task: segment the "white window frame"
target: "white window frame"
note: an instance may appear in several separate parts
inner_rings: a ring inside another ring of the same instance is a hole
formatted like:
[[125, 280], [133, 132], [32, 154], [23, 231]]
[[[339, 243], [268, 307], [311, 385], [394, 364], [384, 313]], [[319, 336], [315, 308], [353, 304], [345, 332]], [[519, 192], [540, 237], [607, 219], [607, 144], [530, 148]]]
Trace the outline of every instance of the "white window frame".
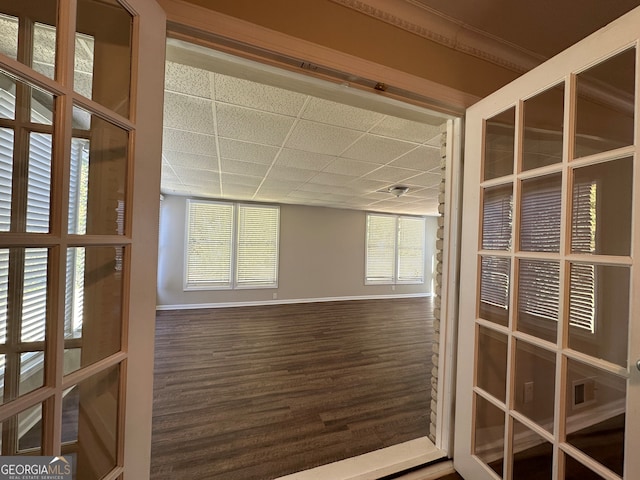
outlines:
[[[424, 284], [426, 276], [426, 221], [425, 217], [418, 216], [400, 215], [373, 213], [371, 212], [366, 214], [365, 239], [365, 285], [397, 285]], [[395, 237], [393, 259], [393, 275], [390, 277], [372, 279], [369, 273], [369, 244], [370, 240], [369, 229], [369, 220], [373, 217], [382, 217], [395, 219]], [[421, 220], [423, 225], [423, 236], [421, 248], [422, 256], [421, 267], [422, 265], [422, 277], [417, 277], [404, 279], [400, 277], [400, 250], [399, 246], [400, 242], [400, 225], [401, 219]]]
[[[276, 205], [264, 204], [242, 203], [195, 199], [187, 199], [185, 221], [185, 243], [184, 254], [183, 287], [184, 291], [225, 290], [273, 289], [278, 288], [279, 266], [280, 212], [280, 207]], [[190, 283], [188, 278], [189, 266], [189, 243], [191, 227], [190, 210], [193, 204], [230, 206], [232, 210], [231, 221], [231, 236], [229, 242], [230, 255], [229, 282], [213, 280], [209, 283], [196, 284]], [[276, 216], [275, 247], [275, 258], [271, 261], [275, 262], [274, 282], [256, 282], [252, 283], [240, 282], [238, 278], [238, 260], [240, 221], [240, 209], [245, 207], [269, 209], [276, 212]]]

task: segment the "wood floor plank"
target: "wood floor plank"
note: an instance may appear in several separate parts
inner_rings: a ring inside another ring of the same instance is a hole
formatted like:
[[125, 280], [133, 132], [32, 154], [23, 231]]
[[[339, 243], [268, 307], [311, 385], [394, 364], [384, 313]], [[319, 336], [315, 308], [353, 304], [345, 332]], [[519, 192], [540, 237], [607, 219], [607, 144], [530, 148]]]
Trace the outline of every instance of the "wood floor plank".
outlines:
[[214, 309], [158, 312], [157, 321], [151, 479], [199, 478], [217, 480], [266, 480], [428, 435], [430, 411], [431, 344], [433, 340], [433, 300], [429, 298], [410, 298]]

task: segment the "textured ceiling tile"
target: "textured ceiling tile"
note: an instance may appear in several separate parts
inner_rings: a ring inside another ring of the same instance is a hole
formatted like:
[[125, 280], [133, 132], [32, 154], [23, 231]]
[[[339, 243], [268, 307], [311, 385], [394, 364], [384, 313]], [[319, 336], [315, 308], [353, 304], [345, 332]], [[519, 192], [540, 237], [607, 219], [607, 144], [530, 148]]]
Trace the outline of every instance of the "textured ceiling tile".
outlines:
[[222, 172], [222, 180], [223, 190], [230, 184], [237, 185], [254, 187], [254, 191], [262, 182], [262, 177], [254, 176], [226, 173]]
[[272, 167], [267, 176], [267, 179], [272, 179], [290, 181], [306, 182], [316, 175], [316, 172], [310, 170], [300, 169], [291, 167], [277, 166], [277, 165]]
[[199, 185], [187, 185], [188, 190], [190, 195], [198, 197], [213, 198], [219, 198], [220, 194], [219, 185], [211, 184], [205, 186]]
[[408, 152], [416, 146], [411, 143], [367, 134], [361, 138], [340, 156], [380, 164], [385, 164]]
[[220, 156], [224, 158], [263, 164], [269, 165], [273, 164], [273, 160], [278, 151], [277, 147], [227, 139], [219, 139]]
[[211, 98], [211, 87], [210, 78], [211, 74], [207, 71], [189, 66], [171, 62], [166, 62], [165, 77], [165, 90], [173, 92], [178, 92], [200, 97], [207, 98]]
[[174, 184], [179, 183], [179, 178], [177, 174], [175, 172], [173, 168], [172, 168], [168, 165], [163, 165], [162, 168], [161, 179], [162, 177], [162, 182], [165, 183], [169, 184], [170, 183]]
[[223, 184], [222, 189], [222, 196], [225, 198], [230, 198], [248, 200], [252, 199], [255, 193], [256, 188], [248, 185], [232, 184], [227, 185]]
[[383, 114], [378, 113], [318, 98], [311, 98], [302, 115], [302, 118], [313, 121], [352, 129], [364, 132], [370, 129], [378, 122], [384, 118]]
[[426, 188], [415, 186], [417, 187], [411, 187], [407, 195], [411, 197], [427, 199], [433, 200], [437, 199], [440, 190], [436, 187], [432, 187]]
[[281, 145], [294, 124], [294, 118], [286, 116], [258, 111], [246, 108], [217, 103], [216, 108], [218, 133], [221, 137], [277, 146]]
[[423, 171], [427, 171], [440, 168], [440, 150], [430, 147], [420, 146], [390, 163], [389, 165], [392, 166], [408, 168]]
[[218, 171], [218, 161], [216, 156], [192, 154], [188, 153], [165, 150], [162, 155], [168, 163], [175, 167], [185, 167]]
[[299, 150], [289, 149], [286, 148], [281, 151], [275, 164], [281, 166], [312, 170], [317, 171], [322, 171], [326, 166], [338, 157]]
[[329, 184], [325, 184], [307, 183], [300, 186], [299, 191], [313, 192], [317, 194], [319, 193], [326, 194], [332, 194], [334, 193], [346, 196], [350, 196], [356, 194], [350, 185], [346, 185], [340, 186]]
[[339, 186], [344, 185], [358, 177], [351, 176], [328, 173], [321, 172], [315, 176], [310, 180], [310, 183], [325, 185], [337, 185]]
[[432, 138], [440, 132], [440, 125], [430, 125], [400, 118], [387, 116], [384, 120], [375, 126], [370, 132], [388, 137], [420, 143], [423, 143]]
[[433, 146], [439, 148], [442, 144], [442, 135], [443, 134], [439, 133], [425, 143], [427, 145]]
[[439, 185], [442, 179], [441, 174], [429, 173], [423, 173], [414, 177], [407, 179], [406, 184], [409, 185], [416, 185], [426, 187], [433, 187]]
[[219, 174], [216, 172], [204, 170], [187, 168], [181, 168], [177, 173], [180, 179], [185, 184], [202, 186], [200, 185], [219, 184]]
[[167, 92], [165, 95], [164, 110], [164, 127], [173, 128], [194, 132], [213, 134], [214, 130], [212, 103], [210, 100], [176, 93]]
[[267, 173], [269, 166], [265, 164], [261, 164], [241, 161], [225, 158], [221, 158], [221, 164], [222, 172], [225, 173], [237, 174], [261, 177]]
[[190, 153], [200, 155], [206, 155], [210, 156], [216, 154], [216, 145], [214, 136], [165, 128], [163, 129], [163, 149], [171, 151]]
[[360, 178], [349, 183], [349, 187], [359, 194], [365, 194], [385, 189], [392, 185], [387, 181], [374, 180], [367, 178]]
[[338, 158], [326, 167], [323, 171], [327, 173], [333, 173], [359, 177], [373, 171], [374, 169], [379, 168], [376, 164], [341, 158]]
[[215, 97], [216, 101], [248, 107], [273, 113], [277, 113], [290, 116], [297, 116], [303, 106], [307, 96], [302, 94], [246, 80], [219, 74], [215, 74]]
[[274, 179], [266, 178], [260, 187], [260, 191], [264, 190], [266, 191], [270, 190], [287, 191], [291, 191], [296, 189], [302, 184], [297, 181], [290, 181], [278, 179]]
[[361, 133], [349, 129], [302, 120], [295, 127], [285, 146], [291, 148], [329, 155], [338, 155], [361, 136]]
[[366, 176], [365, 178], [375, 180], [395, 182], [399, 182], [415, 176], [420, 173], [419, 171], [387, 166], [383, 166], [383, 167], [374, 171]]

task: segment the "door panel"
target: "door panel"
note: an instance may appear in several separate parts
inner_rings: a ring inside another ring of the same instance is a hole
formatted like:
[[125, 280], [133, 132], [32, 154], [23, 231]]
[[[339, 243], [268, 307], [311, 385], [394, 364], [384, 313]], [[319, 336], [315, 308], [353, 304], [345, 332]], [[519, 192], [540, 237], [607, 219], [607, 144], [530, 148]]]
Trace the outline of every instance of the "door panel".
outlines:
[[165, 16], [157, 4], [149, 0], [0, 0], [0, 447], [2, 455], [65, 455], [74, 463], [74, 478], [90, 479], [111, 478], [148, 479], [151, 424], [155, 282], [157, 226], [161, 159], [162, 86], [164, 75]]
[[640, 303], [633, 291], [640, 278], [633, 254], [640, 247], [638, 201], [639, 166], [637, 156], [638, 121], [637, 68], [640, 9], [636, 10], [470, 108], [467, 112], [463, 219], [458, 374], [454, 465], [467, 479], [561, 479], [586, 478], [631, 479], [640, 469], [640, 461], [632, 453], [640, 446], [637, 411], [640, 400], [640, 373], [635, 363], [640, 357]]

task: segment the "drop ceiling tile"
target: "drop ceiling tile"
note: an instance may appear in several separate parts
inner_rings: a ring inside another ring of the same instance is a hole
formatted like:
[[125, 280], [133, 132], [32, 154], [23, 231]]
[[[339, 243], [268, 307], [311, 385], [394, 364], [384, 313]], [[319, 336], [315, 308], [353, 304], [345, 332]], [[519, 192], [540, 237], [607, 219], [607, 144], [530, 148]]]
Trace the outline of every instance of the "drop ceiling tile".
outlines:
[[442, 180], [442, 176], [440, 174], [432, 173], [423, 173], [414, 177], [407, 179], [405, 183], [410, 186], [414, 185], [426, 187], [431, 187], [438, 186]]
[[290, 181], [306, 182], [316, 175], [316, 172], [309, 170], [295, 168], [275, 165], [270, 170], [267, 176], [268, 179], [272, 179]]
[[356, 131], [334, 126], [304, 120], [300, 120], [297, 124], [286, 143], [285, 147], [334, 156], [339, 154], [359, 138], [362, 134]]
[[309, 182], [315, 184], [337, 186], [341, 186], [345, 185], [358, 177], [328, 173], [321, 172], [312, 178]]
[[177, 185], [171, 184], [165, 185], [163, 184], [161, 188], [161, 193], [171, 195], [177, 195], [186, 196], [190, 194], [190, 189], [182, 184]]
[[434, 187], [426, 188], [415, 186], [416, 187], [411, 187], [407, 195], [411, 197], [425, 199], [433, 200], [437, 199], [439, 193], [439, 189]]
[[299, 191], [312, 192], [317, 195], [320, 194], [337, 194], [341, 195], [350, 196], [356, 194], [353, 190], [349, 185], [345, 185], [341, 186], [329, 184], [306, 183], [298, 188]]
[[184, 93], [198, 97], [211, 98], [211, 75], [208, 71], [174, 62], [166, 62], [165, 67], [164, 87], [166, 91], [173, 92]]
[[383, 120], [372, 129], [370, 133], [378, 134], [386, 137], [395, 138], [412, 142], [423, 143], [432, 138], [440, 132], [440, 125], [432, 125], [390, 116], [386, 116]]
[[274, 165], [318, 171], [322, 171], [326, 166], [338, 157], [299, 150], [285, 148], [280, 153]]
[[216, 108], [218, 135], [227, 138], [252, 142], [262, 144], [278, 146], [282, 144], [294, 123], [294, 118], [276, 114], [262, 112], [246, 108], [217, 103]]
[[344, 152], [341, 156], [358, 160], [380, 164], [385, 164], [408, 152], [416, 146], [411, 143], [368, 134], [361, 138]]
[[187, 185], [193, 185], [200, 186], [212, 184], [219, 184], [219, 174], [216, 172], [206, 170], [194, 169], [184, 167], [176, 172], [183, 183]]
[[213, 113], [211, 100], [174, 93], [168, 92], [165, 94], [164, 107], [164, 114], [163, 121], [165, 127], [201, 133], [214, 133]]
[[301, 184], [300, 182], [266, 178], [260, 187], [260, 191], [264, 190], [267, 191], [292, 191], [298, 188]]
[[222, 172], [222, 180], [223, 190], [229, 185], [249, 186], [254, 188], [254, 190], [260, 185], [262, 181], [262, 177], [226, 173]]
[[420, 146], [395, 160], [388, 165], [393, 166], [407, 168], [423, 171], [427, 171], [440, 168], [440, 150], [430, 147]]
[[327, 173], [333, 173], [359, 177], [369, 173], [379, 167], [375, 164], [355, 160], [340, 158], [336, 158], [336, 160], [327, 166], [323, 171]]
[[277, 113], [290, 116], [297, 116], [303, 106], [307, 96], [302, 94], [242, 79], [219, 74], [215, 74], [215, 97], [216, 101], [242, 106], [273, 113]]
[[168, 183], [176, 184], [180, 182], [179, 177], [171, 167], [167, 165], [163, 165], [162, 168], [161, 178], [163, 183], [170, 184]]
[[205, 186], [197, 185], [187, 185], [188, 190], [190, 195], [198, 197], [211, 198], [215, 199], [220, 197], [219, 185], [210, 184]]
[[425, 143], [426, 145], [433, 146], [439, 148], [441, 147], [443, 139], [442, 140], [442, 135], [443, 134], [439, 133]]
[[211, 92], [210, 73], [204, 70], [172, 62], [166, 62], [165, 77], [165, 90], [172, 92], [177, 92], [184, 93], [205, 98], [210, 98]]
[[395, 182], [399, 182], [404, 181], [421, 173], [418, 171], [395, 167], [388, 166], [384, 166], [367, 175], [365, 178], [368, 179], [384, 181]]
[[322, 99], [311, 97], [301, 117], [307, 120], [323, 123], [365, 132], [372, 128], [378, 122], [384, 118], [383, 114]]
[[271, 165], [279, 149], [273, 146], [257, 144], [254, 143], [221, 138], [219, 141], [220, 154], [222, 158], [230, 159], [262, 164]]
[[255, 193], [256, 189], [257, 188], [245, 185], [233, 184], [227, 185], [223, 184], [222, 189], [222, 196], [225, 198], [230, 198], [242, 200], [251, 200]]
[[165, 150], [163, 156], [169, 164], [177, 168], [185, 166], [184, 167], [217, 171], [218, 169], [218, 161], [217, 156], [192, 154], [188, 153]]
[[163, 129], [163, 149], [170, 151], [190, 153], [198, 155], [206, 155], [210, 156], [216, 154], [216, 144], [214, 136], [167, 128]]
[[359, 194], [365, 194], [379, 191], [388, 189], [393, 183], [386, 181], [374, 180], [367, 178], [359, 178], [349, 183], [348, 186], [353, 189], [353, 191]]
[[230, 159], [222, 158], [221, 161], [221, 168], [223, 173], [228, 173], [246, 175], [261, 177], [267, 173], [269, 166], [265, 164], [261, 164]]

